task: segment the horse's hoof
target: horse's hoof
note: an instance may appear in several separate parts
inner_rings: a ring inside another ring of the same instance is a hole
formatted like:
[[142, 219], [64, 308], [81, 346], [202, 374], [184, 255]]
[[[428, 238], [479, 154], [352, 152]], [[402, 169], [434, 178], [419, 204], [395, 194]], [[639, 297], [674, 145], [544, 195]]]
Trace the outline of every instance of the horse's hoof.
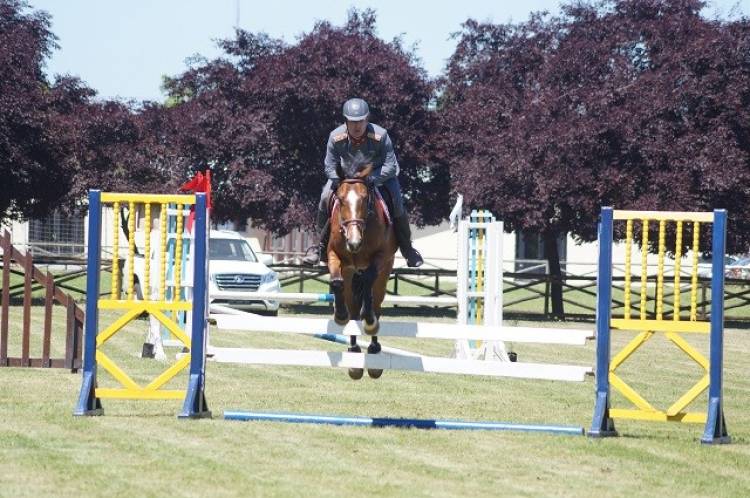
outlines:
[[367, 372], [370, 378], [375, 379], [377, 379], [381, 377], [383, 373], [383, 369], [368, 369]]
[[380, 343], [376, 342], [371, 342], [367, 349], [368, 354], [376, 354], [380, 353], [382, 348], [381, 347]]
[[377, 334], [379, 330], [379, 320], [376, 318], [372, 324], [369, 324], [365, 319], [364, 324], [364, 329], [365, 333], [372, 336]]
[[[350, 368], [349, 367], [348, 372], [349, 377], [353, 380], [359, 380], [363, 377], [364, 373], [364, 369], [358, 368]], [[368, 372], [369, 374], [369, 369]]]
[[347, 316], [340, 317], [340, 316], [334, 314], [334, 320], [337, 325], [344, 326], [349, 322], [349, 317]]

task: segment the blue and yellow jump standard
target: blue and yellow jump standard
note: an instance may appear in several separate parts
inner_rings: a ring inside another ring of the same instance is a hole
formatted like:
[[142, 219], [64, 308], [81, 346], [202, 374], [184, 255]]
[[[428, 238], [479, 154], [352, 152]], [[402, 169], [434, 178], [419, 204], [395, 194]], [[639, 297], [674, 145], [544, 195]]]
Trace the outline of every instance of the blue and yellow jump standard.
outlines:
[[[207, 268], [207, 215], [205, 194], [187, 195], [163, 195], [104, 193], [93, 189], [89, 194], [89, 230], [85, 342], [82, 389], [74, 415], [103, 415], [101, 398], [128, 399], [184, 399], [181, 418], [211, 417], [204, 395], [205, 375], [206, 282]], [[153, 316], [191, 352], [179, 359], [146, 386], [139, 385], [100, 349], [103, 345], [126, 325], [145, 312]], [[119, 275], [119, 223], [113, 223], [112, 287], [110, 299], [100, 299], [101, 230], [102, 204], [111, 204], [116, 218], [122, 205], [127, 205], [130, 213], [127, 264], [127, 292], [121, 297]], [[195, 205], [195, 235], [193, 239], [194, 296], [202, 296], [191, 303], [181, 300], [180, 286], [182, 271], [182, 205]], [[143, 301], [134, 300], [135, 213], [138, 204], [144, 204], [145, 240], [144, 276], [145, 282], [141, 282]], [[168, 291], [166, 283], [167, 267], [166, 214], [169, 203], [178, 204], [176, 254], [174, 258], [172, 299], [167, 299]], [[158, 298], [151, 300], [151, 215], [152, 203], [160, 206], [161, 238], [158, 274]], [[99, 331], [99, 309], [120, 310], [125, 313], [104, 330]], [[187, 390], [161, 389], [189, 365], [190, 373]], [[97, 381], [98, 365], [108, 372], [122, 386], [117, 388], [99, 388]], [[192, 330], [189, 335], [174, 319], [179, 311], [192, 312]]]
[[[731, 439], [727, 433], [722, 406], [723, 327], [724, 317], [724, 264], [727, 212], [723, 210], [696, 213], [673, 212], [625, 211], [604, 207], [602, 211], [599, 229], [599, 254], [597, 292], [597, 374], [595, 411], [589, 435], [593, 437], [617, 436], [614, 418], [692, 423], [705, 423], [705, 429], [701, 442], [705, 444], [729, 443]], [[616, 369], [656, 333], [661, 333], [700, 366], [706, 372], [699, 381], [670, 406], [663, 410], [656, 408], [617, 375]], [[697, 310], [699, 237], [702, 223], [712, 223], [712, 270], [711, 293], [713, 298], [710, 321], [699, 321]], [[623, 314], [621, 318], [612, 317], [612, 258], [613, 224], [618, 219], [626, 222]], [[658, 224], [658, 257], [655, 296], [656, 311], [650, 317], [646, 311], [648, 279], [646, 259], [648, 250], [650, 225], [652, 221]], [[664, 261], [666, 250], [666, 223], [675, 223], [675, 247], [674, 290], [670, 317], [666, 317], [664, 293]], [[692, 228], [692, 267], [690, 275], [690, 305], [683, 307], [680, 302], [681, 278], [682, 237], [685, 226]], [[634, 222], [640, 223], [642, 252], [639, 296], [639, 306], [633, 311], [631, 281], [631, 252], [634, 234]], [[635, 338], [610, 359], [610, 335], [612, 330], [627, 330], [639, 332]], [[710, 361], [682, 337], [683, 333], [710, 335]], [[708, 388], [708, 412], [687, 412], [687, 407]], [[611, 386], [635, 406], [631, 409], [611, 408]], [[689, 310], [688, 316], [682, 317], [682, 309]]]

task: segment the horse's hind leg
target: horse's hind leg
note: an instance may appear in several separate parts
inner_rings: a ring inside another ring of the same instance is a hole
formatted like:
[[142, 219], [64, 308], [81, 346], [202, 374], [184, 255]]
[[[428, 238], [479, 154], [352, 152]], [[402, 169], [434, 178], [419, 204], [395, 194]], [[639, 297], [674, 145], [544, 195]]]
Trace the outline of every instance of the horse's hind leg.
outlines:
[[330, 285], [334, 298], [334, 321], [339, 325], [346, 325], [349, 320], [349, 313], [348, 313], [344, 298], [344, 284], [343, 280], [331, 280]]
[[[367, 353], [370, 354], [379, 354], [381, 351], [381, 345], [379, 344], [377, 336], [372, 336], [370, 345], [368, 346]], [[383, 369], [371, 369], [367, 369], [368, 374], [371, 378], [376, 379], [381, 377], [383, 373]]]
[[[348, 368], [348, 374], [352, 380], [358, 380], [362, 378], [364, 374], [364, 369], [360, 368]], [[350, 346], [348, 349], [349, 352], [357, 353], [361, 353], [361, 349], [359, 345], [357, 345], [357, 336], [350, 336]], [[369, 347], [368, 350], [369, 353]]]
[[373, 309], [375, 316], [379, 318], [381, 314], [382, 304], [384, 300], [389, 279], [393, 264], [392, 258], [383, 262], [380, 269], [373, 279], [374, 281], [372, 285], [373, 305]]
[[379, 330], [379, 319], [373, 308], [373, 283], [375, 282], [376, 270], [375, 265], [371, 265], [361, 276], [362, 280], [363, 298], [362, 302], [361, 315], [364, 322], [364, 329], [367, 334], [373, 336], [377, 334]]

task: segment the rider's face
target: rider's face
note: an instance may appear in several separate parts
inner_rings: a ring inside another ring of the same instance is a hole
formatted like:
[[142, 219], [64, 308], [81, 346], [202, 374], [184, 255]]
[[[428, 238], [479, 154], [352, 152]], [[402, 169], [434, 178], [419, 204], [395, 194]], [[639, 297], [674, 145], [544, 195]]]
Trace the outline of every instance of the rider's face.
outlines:
[[361, 138], [365, 133], [367, 128], [368, 120], [364, 119], [359, 121], [353, 121], [347, 120], [346, 123], [348, 133], [354, 138], [357, 139]]

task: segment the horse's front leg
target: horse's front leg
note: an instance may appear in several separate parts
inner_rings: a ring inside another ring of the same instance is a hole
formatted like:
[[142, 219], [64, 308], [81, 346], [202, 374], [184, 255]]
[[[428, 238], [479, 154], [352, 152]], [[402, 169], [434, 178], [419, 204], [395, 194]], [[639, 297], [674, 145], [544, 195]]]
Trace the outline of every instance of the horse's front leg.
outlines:
[[[340, 259], [334, 253], [329, 253], [329, 270], [331, 278], [331, 286], [334, 296], [334, 321], [340, 325], [346, 325], [350, 319], [350, 311], [352, 304], [352, 295], [351, 286], [352, 272], [350, 268], [342, 269], [342, 265]], [[364, 374], [364, 369], [360, 368], [349, 368], [348, 373], [349, 377], [354, 380], [358, 380], [362, 378]], [[362, 353], [361, 347], [357, 344], [357, 336], [350, 336], [350, 345], [347, 352], [354, 353]]]
[[330, 287], [334, 297], [334, 321], [339, 325], [346, 325], [349, 320], [349, 313], [346, 306], [344, 291], [344, 280], [342, 272], [342, 266], [340, 258], [333, 251], [329, 251], [328, 258], [328, 262], [330, 277]]

